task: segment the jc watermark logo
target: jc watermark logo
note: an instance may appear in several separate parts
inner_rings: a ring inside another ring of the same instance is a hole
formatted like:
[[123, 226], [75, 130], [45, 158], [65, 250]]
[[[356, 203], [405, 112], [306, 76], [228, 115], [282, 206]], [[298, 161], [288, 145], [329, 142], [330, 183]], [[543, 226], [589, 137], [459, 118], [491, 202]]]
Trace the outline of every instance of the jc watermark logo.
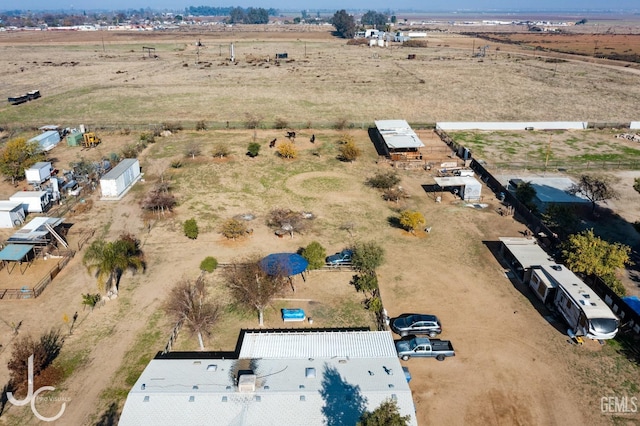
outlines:
[[631, 397], [624, 395], [626, 396], [614, 396], [602, 397], [600, 400], [600, 407], [602, 413], [638, 413], [638, 397]]
[[66, 406], [66, 402], [63, 402], [60, 410], [54, 417], [46, 417], [41, 415], [38, 411], [35, 404], [36, 400], [38, 399], [41, 392], [50, 391], [54, 391], [56, 387], [50, 386], [45, 386], [41, 387], [34, 392], [33, 369], [33, 354], [28, 359], [28, 391], [25, 399], [21, 400], [14, 399], [12, 391], [7, 393], [8, 402], [16, 406], [23, 406], [30, 403], [33, 414], [39, 419], [46, 422], [51, 422], [60, 418], [64, 413]]

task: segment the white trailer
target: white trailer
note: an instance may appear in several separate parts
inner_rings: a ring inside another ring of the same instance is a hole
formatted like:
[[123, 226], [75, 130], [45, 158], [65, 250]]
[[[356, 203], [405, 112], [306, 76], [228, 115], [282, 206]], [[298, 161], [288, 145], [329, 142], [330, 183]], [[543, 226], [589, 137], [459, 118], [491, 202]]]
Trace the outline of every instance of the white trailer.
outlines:
[[54, 148], [61, 140], [60, 135], [57, 130], [50, 130], [44, 132], [37, 136], [29, 140], [30, 143], [34, 141], [38, 143], [43, 151], [48, 151]]
[[19, 191], [10, 197], [10, 201], [19, 202], [21, 203], [25, 213], [39, 213], [46, 212], [51, 205], [51, 194], [46, 191]]
[[39, 184], [49, 179], [51, 175], [52, 169], [52, 162], [37, 162], [28, 169], [25, 169], [25, 176], [28, 183], [33, 184]]
[[570, 330], [569, 334], [602, 340], [614, 338], [618, 331], [619, 320], [604, 301], [587, 285], [577, 276], [563, 265], [552, 264], [550, 265], [542, 265], [538, 268], [534, 268], [532, 274], [529, 285], [543, 302], [552, 304], [569, 326]]
[[0, 200], [0, 228], [11, 228], [22, 225], [25, 219], [25, 215], [23, 207], [21, 202], [15, 201], [4, 200]]
[[100, 179], [100, 183], [102, 195], [101, 199], [106, 200], [117, 200], [121, 199], [141, 176], [139, 161], [136, 159], [124, 159], [110, 171], [107, 173]]

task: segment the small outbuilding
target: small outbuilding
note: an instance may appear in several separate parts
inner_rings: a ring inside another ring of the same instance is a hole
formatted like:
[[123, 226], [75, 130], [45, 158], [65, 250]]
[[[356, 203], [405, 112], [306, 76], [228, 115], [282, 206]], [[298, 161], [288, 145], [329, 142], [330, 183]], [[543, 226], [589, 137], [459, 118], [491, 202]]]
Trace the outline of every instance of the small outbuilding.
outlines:
[[50, 130], [44, 132], [37, 136], [29, 140], [29, 142], [37, 142], [43, 151], [48, 151], [54, 148], [61, 140], [59, 132], [55, 130]]
[[138, 159], [123, 159], [122, 161], [100, 179], [100, 183], [102, 195], [101, 200], [120, 200], [141, 177], [141, 171]]
[[453, 176], [451, 177], [434, 177], [436, 184], [443, 189], [448, 189], [466, 201], [480, 201], [482, 184], [474, 176]]
[[46, 181], [51, 177], [52, 167], [52, 162], [37, 162], [29, 168], [25, 170], [25, 176], [28, 183], [33, 184], [40, 184]]
[[25, 215], [23, 207], [22, 202], [18, 201], [0, 200], [0, 228], [11, 228], [22, 225], [25, 219]]
[[42, 213], [48, 211], [52, 202], [51, 193], [44, 191], [20, 191], [12, 195], [9, 200], [15, 202], [20, 202], [25, 213]]

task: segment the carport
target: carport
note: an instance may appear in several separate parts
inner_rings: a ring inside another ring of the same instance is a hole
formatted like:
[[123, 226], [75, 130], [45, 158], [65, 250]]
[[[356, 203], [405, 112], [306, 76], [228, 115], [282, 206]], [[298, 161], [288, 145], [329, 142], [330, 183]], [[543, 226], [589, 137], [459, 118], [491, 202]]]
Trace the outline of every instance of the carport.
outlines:
[[[9, 274], [11, 274], [16, 265], [19, 265], [22, 275], [32, 263], [34, 259], [34, 245], [24, 244], [17, 245], [15, 244], [10, 244], [0, 251], [0, 260], [6, 268]], [[23, 270], [23, 264], [26, 264]]]

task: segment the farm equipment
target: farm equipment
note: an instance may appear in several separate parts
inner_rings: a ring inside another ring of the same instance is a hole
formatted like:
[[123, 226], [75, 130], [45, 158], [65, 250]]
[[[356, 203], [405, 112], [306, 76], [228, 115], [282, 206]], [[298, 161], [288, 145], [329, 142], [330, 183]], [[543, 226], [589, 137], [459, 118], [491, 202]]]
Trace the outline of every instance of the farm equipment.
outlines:
[[101, 139], [93, 132], [88, 132], [83, 134], [83, 139], [82, 144], [83, 148], [91, 148], [96, 146], [101, 143]]

